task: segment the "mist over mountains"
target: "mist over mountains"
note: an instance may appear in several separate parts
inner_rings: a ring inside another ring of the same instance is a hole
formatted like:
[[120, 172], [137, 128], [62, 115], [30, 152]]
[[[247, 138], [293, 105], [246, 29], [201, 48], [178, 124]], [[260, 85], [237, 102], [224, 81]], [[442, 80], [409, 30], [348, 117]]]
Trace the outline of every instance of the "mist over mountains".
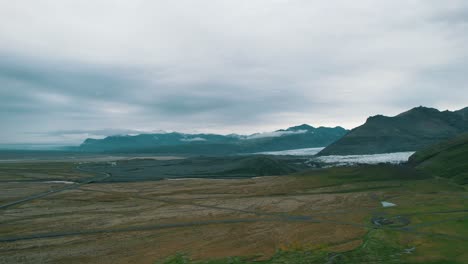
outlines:
[[171, 154], [220, 154], [249, 153], [265, 151], [278, 151], [291, 149], [315, 147], [323, 147], [328, 145], [345, 135], [348, 131], [341, 127], [330, 128], [328, 127], [314, 127], [304, 124], [302, 125], [265, 133], [257, 133], [250, 135], [242, 135], [232, 134], [228, 135], [206, 134], [188, 134], [175, 132], [167, 133], [162, 133], [142, 134], [133, 136], [127, 135], [110, 136], [103, 139], [86, 139], [79, 147], [79, 151], [90, 152], [145, 152]]
[[341, 127], [315, 127], [305, 124], [275, 131], [245, 135], [232, 134], [226, 135], [200, 133], [192, 134], [173, 132], [162, 132], [133, 135], [117, 135], [99, 139], [87, 138], [76, 150], [83, 152], [106, 152], [172, 154], [218, 155], [290, 150], [293, 149], [325, 147], [319, 154], [323, 156], [330, 155], [353, 155], [416, 151], [428, 146], [459, 135], [468, 132], [468, 107], [457, 111], [440, 111], [436, 109], [420, 106], [392, 117], [380, 115], [369, 117], [364, 124], [351, 130], [347, 130]]

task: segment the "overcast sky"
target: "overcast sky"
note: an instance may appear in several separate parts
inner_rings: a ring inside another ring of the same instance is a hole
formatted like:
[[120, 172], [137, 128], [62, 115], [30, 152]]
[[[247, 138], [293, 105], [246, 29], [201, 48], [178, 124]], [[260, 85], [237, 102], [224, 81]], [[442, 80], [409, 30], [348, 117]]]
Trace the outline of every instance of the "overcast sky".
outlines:
[[322, 0], [191, 0], [0, 0], [0, 143], [47, 143], [76, 144], [86, 137], [100, 137], [111, 134], [132, 133], [161, 130], [188, 132], [238, 133], [243, 134], [274, 130], [304, 123], [316, 126], [340, 126], [352, 128], [363, 123], [368, 116], [377, 114], [394, 115], [418, 105], [454, 110], [468, 106], [468, 1], [464, 0]]

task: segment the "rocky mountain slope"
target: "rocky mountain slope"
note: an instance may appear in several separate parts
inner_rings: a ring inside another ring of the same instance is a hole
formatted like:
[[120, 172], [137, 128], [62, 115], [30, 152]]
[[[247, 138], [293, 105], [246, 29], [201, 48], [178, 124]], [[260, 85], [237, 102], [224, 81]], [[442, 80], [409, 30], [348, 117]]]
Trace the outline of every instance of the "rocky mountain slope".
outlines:
[[346, 135], [321, 151], [319, 155], [349, 155], [372, 154], [407, 151], [416, 151], [441, 141], [451, 138], [468, 131], [468, 108], [453, 112], [449, 111], [440, 111], [434, 108], [418, 107], [393, 117], [379, 115], [368, 118], [365, 124], [352, 130]]

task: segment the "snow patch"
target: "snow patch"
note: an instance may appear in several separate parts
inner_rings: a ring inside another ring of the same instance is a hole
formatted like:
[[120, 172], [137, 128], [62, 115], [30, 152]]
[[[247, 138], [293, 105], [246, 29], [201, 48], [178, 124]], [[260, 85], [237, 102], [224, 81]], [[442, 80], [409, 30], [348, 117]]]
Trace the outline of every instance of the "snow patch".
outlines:
[[381, 202], [382, 206], [385, 207], [393, 207], [397, 205], [395, 204], [390, 202], [382, 201]]
[[75, 182], [67, 181], [47, 181], [44, 183], [51, 183], [66, 184], [75, 184]]
[[342, 156], [338, 155], [323, 156], [317, 157], [318, 161], [326, 163], [330, 163], [338, 165], [342, 165], [365, 164], [374, 164], [385, 163], [398, 164], [403, 163], [408, 161], [409, 157], [416, 152], [396, 152], [394, 153], [375, 154], [369, 155], [346, 155]]
[[264, 152], [252, 153], [255, 154], [274, 155], [284, 155], [303, 156], [311, 156], [315, 155], [325, 148], [303, 148], [301, 149], [295, 149], [280, 151], [272, 151]]

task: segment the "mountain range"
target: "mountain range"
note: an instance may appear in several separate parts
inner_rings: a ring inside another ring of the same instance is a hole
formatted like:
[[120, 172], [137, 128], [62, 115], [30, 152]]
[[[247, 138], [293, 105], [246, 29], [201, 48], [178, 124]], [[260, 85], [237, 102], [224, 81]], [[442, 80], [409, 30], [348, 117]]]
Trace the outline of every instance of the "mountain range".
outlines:
[[103, 139], [87, 139], [79, 146], [79, 150], [85, 152], [136, 152], [166, 154], [206, 154], [219, 155], [241, 153], [250, 153], [268, 151], [278, 151], [292, 149], [304, 148], [325, 147], [345, 135], [348, 131], [341, 127], [336, 127], [332, 128], [326, 127], [314, 127], [304, 124], [302, 125], [279, 130], [273, 132], [259, 133], [248, 135], [242, 135], [232, 134], [228, 135], [206, 134], [189, 134], [174, 132], [166, 133], [143, 134], [134, 136], [126, 135], [109, 136]]
[[222, 155], [276, 151], [305, 148], [326, 147], [317, 155], [351, 155], [374, 154], [409, 151], [417, 151], [426, 147], [468, 132], [468, 107], [457, 111], [440, 111], [436, 109], [420, 106], [392, 117], [380, 115], [369, 117], [364, 124], [349, 131], [341, 127], [314, 127], [305, 124], [271, 132], [244, 135], [190, 134], [174, 132], [168, 133], [158, 133], [134, 135], [122, 135], [110, 136], [103, 139], [87, 139], [79, 146], [78, 150], [84, 152], [111, 152], [134, 153], [177, 154], [210, 155]]
[[449, 139], [468, 131], [468, 107], [457, 111], [440, 111], [433, 108], [421, 107], [417, 107], [393, 117], [389, 117], [380, 115], [369, 117], [364, 124], [348, 132], [345, 136], [328, 146], [318, 154], [321, 155], [349, 155], [372, 154], [420, 150], [426, 147], [444, 140]]

